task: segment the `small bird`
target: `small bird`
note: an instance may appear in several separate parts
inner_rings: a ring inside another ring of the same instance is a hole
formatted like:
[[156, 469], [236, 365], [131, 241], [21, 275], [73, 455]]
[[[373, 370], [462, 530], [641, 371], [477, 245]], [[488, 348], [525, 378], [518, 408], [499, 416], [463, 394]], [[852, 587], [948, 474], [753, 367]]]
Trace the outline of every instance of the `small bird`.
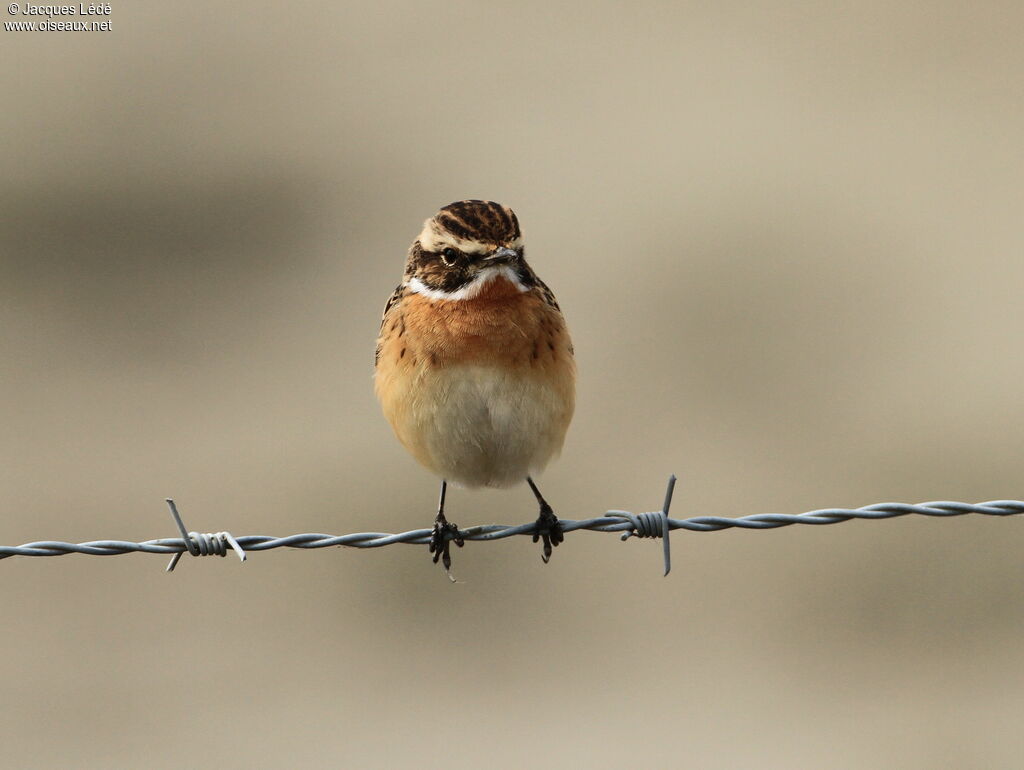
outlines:
[[526, 262], [518, 218], [509, 207], [491, 201], [465, 200], [448, 204], [426, 222], [408, 252], [403, 279], [386, 303], [376, 347], [375, 392], [396, 436], [417, 461], [441, 478], [440, 500], [430, 542], [434, 564], [440, 558], [447, 572], [451, 568], [450, 541], [464, 545], [457, 526], [448, 522], [443, 512], [448, 481], [464, 487], [507, 487], [525, 480], [540, 506], [533, 541], [543, 538], [543, 561], [564, 538], [557, 518], [533, 479], [561, 450], [574, 410], [576, 369], [573, 348], [561, 310], [554, 296]]

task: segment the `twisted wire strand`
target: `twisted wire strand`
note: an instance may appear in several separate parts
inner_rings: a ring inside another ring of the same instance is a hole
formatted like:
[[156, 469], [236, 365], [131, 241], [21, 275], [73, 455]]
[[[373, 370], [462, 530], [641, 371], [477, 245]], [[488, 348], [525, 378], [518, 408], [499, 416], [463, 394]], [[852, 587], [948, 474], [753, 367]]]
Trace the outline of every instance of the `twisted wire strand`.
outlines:
[[[661, 512], [634, 515], [624, 511], [610, 510], [604, 516], [581, 520], [560, 519], [564, 533], [582, 530], [625, 533], [629, 535], [658, 537], [656, 522], [667, 521], [667, 531], [682, 529], [697, 532], [709, 532], [732, 528], [763, 530], [795, 525], [830, 525], [855, 519], [877, 520], [916, 515], [941, 518], [973, 514], [989, 516], [1010, 516], [1024, 514], [1024, 500], [994, 500], [975, 504], [946, 501], [933, 501], [913, 505], [901, 503], [881, 503], [854, 509], [828, 508], [797, 514], [764, 513], [735, 518], [712, 516], [699, 516], [683, 519], [666, 518]], [[189, 532], [190, 538], [164, 538], [138, 542], [115, 540], [101, 540], [78, 543], [55, 541], [39, 541], [16, 546], [0, 546], [0, 559], [16, 556], [60, 556], [72, 553], [100, 556], [109, 556], [137, 552], [171, 555], [198, 552], [203, 537], [221, 539], [221, 546], [204, 545], [204, 550], [221, 555], [225, 553], [223, 533], [203, 536]], [[338, 536], [320, 533], [303, 533], [282, 537], [251, 535], [232, 538], [243, 552], [265, 551], [278, 548], [312, 549], [342, 546], [358, 548], [375, 548], [398, 544], [425, 545], [430, 541], [431, 529], [417, 529], [401, 533], [362, 532]], [[519, 535], [533, 536], [535, 523], [517, 525], [481, 525], [459, 529], [464, 540], [493, 541]]]

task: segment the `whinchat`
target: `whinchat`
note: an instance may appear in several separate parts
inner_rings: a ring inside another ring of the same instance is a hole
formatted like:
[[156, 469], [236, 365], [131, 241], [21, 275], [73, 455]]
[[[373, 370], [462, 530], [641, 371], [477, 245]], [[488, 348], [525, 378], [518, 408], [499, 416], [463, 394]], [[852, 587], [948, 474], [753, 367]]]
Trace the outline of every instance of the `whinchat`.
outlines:
[[560, 452], [574, 410], [576, 373], [573, 349], [564, 318], [553, 294], [526, 262], [518, 218], [510, 208], [491, 201], [465, 200], [449, 204], [428, 220], [409, 250], [403, 279], [386, 304], [376, 348], [375, 392], [398, 439], [417, 460], [441, 478], [440, 500], [429, 547], [435, 563], [441, 558], [446, 570], [450, 568], [449, 541], [464, 545], [457, 527], [447, 521], [443, 512], [448, 481], [464, 487], [507, 487], [525, 480], [541, 508], [532, 540], [543, 538], [543, 561], [564, 538], [558, 520], [532, 479]]

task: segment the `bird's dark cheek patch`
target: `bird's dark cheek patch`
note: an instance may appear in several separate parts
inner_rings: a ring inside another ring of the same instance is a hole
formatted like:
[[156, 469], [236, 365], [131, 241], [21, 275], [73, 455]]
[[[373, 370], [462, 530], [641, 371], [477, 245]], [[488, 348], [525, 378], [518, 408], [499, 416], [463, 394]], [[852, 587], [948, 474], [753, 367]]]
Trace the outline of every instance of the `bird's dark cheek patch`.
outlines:
[[439, 288], [447, 292], [455, 291], [464, 286], [470, 281], [469, 277], [464, 269], [454, 269], [447, 272], [443, 277], [442, 284]]
[[531, 271], [521, 264], [521, 257], [520, 259], [520, 265], [516, 268], [515, 272], [521, 283], [526, 288], [532, 288], [537, 284]]
[[443, 269], [436, 265], [432, 265], [426, 269], [418, 271], [417, 276], [422, 283], [429, 289], [446, 292], [453, 292], [463, 287], [470, 281], [470, 277], [466, 269], [457, 267]]

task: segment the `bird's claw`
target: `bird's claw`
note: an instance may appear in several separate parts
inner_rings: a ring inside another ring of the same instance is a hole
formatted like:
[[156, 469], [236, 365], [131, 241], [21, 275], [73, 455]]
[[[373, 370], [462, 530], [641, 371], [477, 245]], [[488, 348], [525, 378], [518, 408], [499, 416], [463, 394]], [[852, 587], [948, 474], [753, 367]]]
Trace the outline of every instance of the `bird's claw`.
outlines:
[[436, 565], [440, 559], [443, 566], [450, 576], [451, 559], [450, 552], [450, 546], [453, 541], [459, 547], [464, 547], [464, 541], [457, 526], [448, 522], [443, 514], [439, 514], [434, 523], [429, 544], [429, 550], [433, 555], [433, 561]]
[[548, 563], [552, 553], [552, 549], [564, 541], [564, 533], [557, 517], [547, 504], [541, 506], [540, 514], [535, 524], [535, 530], [533, 536], [533, 543], [543, 540], [542, 559], [544, 563]]

